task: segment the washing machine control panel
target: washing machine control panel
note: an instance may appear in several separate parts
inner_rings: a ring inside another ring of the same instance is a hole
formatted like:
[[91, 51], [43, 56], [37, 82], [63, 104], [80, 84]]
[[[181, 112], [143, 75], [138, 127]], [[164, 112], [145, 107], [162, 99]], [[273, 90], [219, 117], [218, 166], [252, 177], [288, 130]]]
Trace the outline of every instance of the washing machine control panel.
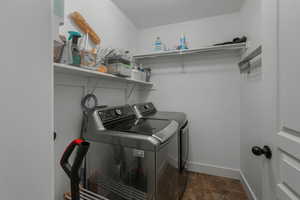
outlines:
[[121, 109], [117, 109], [116, 108], [115, 113], [117, 116], [121, 116], [123, 114]]
[[126, 105], [126, 106], [117, 107], [106, 109], [100, 110], [98, 111], [98, 115], [100, 118], [103, 124], [106, 123], [122, 119], [130, 117], [135, 117], [135, 114], [131, 107]]

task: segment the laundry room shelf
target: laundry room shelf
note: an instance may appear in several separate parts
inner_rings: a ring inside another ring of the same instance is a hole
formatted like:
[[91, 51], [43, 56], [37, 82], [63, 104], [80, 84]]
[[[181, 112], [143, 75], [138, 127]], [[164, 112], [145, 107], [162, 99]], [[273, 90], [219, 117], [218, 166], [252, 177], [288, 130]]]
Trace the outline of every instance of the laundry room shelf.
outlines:
[[187, 55], [196, 54], [209, 53], [228, 52], [235, 52], [239, 55], [241, 55], [246, 48], [246, 43], [240, 43], [236, 44], [232, 44], [215, 46], [211, 46], [195, 49], [181, 50], [167, 51], [155, 52], [144, 54], [138, 54], [134, 56], [133, 56], [135, 60], [140, 60], [144, 59], [161, 57], [174, 56]]
[[129, 79], [130, 78], [124, 78], [116, 76], [111, 74], [94, 71], [87, 69], [82, 68], [64, 64], [56, 63], [54, 63], [54, 70], [55, 74], [64, 74], [78, 76], [89, 78], [93, 78], [106, 79], [123, 82], [130, 83], [132, 83], [143, 86], [153, 86], [153, 83], [151, 82], [147, 82]]

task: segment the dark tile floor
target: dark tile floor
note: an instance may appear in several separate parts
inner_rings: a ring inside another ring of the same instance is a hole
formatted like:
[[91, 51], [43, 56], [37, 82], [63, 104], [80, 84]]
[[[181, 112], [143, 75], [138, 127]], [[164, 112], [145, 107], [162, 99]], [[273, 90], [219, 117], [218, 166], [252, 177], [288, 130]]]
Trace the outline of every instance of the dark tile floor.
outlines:
[[183, 200], [248, 200], [248, 199], [242, 185], [239, 180], [236, 180], [227, 178], [208, 175], [204, 174], [196, 173], [189, 173], [189, 179], [186, 191], [182, 199]]

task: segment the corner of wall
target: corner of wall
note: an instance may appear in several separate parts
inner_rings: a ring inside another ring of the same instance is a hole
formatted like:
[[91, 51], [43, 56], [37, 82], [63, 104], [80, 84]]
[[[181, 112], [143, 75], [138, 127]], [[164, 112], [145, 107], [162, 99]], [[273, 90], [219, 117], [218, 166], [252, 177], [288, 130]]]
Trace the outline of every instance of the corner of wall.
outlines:
[[258, 200], [258, 199], [255, 194], [253, 190], [247, 180], [242, 171], [241, 169], [240, 174], [240, 180], [243, 186], [248, 198], [250, 199], [248, 200]]

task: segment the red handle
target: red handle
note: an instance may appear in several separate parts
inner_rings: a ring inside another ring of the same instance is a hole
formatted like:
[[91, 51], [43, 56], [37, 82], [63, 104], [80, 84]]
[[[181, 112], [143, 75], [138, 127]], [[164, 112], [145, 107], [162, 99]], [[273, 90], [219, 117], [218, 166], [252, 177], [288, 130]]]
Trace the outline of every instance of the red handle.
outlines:
[[[89, 148], [89, 143], [81, 139], [74, 139], [68, 146], [64, 152], [62, 157], [60, 161], [60, 164], [64, 170], [71, 180], [71, 190], [72, 200], [79, 200], [79, 183], [80, 179], [79, 175], [79, 171], [85, 156]], [[69, 159], [74, 150], [77, 145], [78, 147], [77, 152], [74, 161], [72, 165], [69, 164]]]

